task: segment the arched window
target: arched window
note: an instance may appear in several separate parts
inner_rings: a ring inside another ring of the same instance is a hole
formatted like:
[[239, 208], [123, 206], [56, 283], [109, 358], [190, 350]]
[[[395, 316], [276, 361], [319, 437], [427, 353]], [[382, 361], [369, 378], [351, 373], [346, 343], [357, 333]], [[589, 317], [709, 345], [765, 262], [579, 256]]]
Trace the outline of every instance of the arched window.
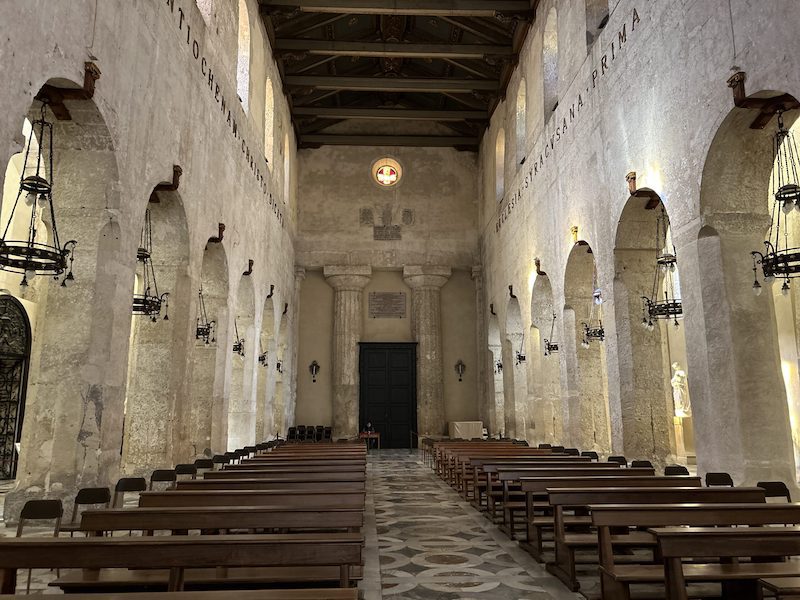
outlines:
[[239, 0], [238, 52], [237, 69], [237, 92], [243, 107], [247, 112], [249, 103], [250, 65], [250, 30], [249, 15], [247, 7], [246, 0]]
[[550, 115], [557, 108], [558, 102], [558, 20], [556, 8], [554, 7], [549, 11], [545, 26], [543, 40], [543, 69], [544, 109], [545, 121], [547, 121]]
[[526, 137], [526, 120], [527, 116], [526, 99], [526, 80], [522, 78], [519, 84], [516, 107], [516, 140], [517, 162], [519, 165], [526, 156], [526, 148], [527, 144]]
[[495, 154], [495, 180], [496, 198], [499, 202], [503, 199], [504, 191], [505, 153], [505, 134], [504, 129], [500, 129], [496, 137]]
[[214, 0], [195, 0], [198, 7], [206, 25], [210, 25], [214, 7]]
[[274, 95], [273, 86], [271, 78], [267, 78], [266, 84], [264, 122], [264, 153], [270, 169], [272, 169], [274, 138]]
[[608, 22], [609, 14], [608, 0], [585, 0], [586, 14], [586, 32], [587, 48], [592, 45]]
[[290, 144], [288, 132], [284, 137], [284, 180], [284, 203], [289, 204], [291, 176], [290, 146]]

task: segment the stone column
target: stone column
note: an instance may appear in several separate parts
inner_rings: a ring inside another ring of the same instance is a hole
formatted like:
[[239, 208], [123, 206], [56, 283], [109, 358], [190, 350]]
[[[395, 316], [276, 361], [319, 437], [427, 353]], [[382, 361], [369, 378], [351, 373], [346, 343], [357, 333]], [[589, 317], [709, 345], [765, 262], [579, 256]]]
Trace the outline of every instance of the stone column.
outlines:
[[289, 372], [291, 375], [289, 397], [286, 403], [285, 416], [285, 427], [295, 426], [295, 414], [297, 398], [296, 394], [298, 377], [303, 376], [298, 364], [300, 297], [301, 286], [306, 274], [305, 268], [296, 266], [294, 271], [295, 277], [294, 292], [292, 302], [290, 306], [291, 348], [291, 363], [289, 366]]
[[494, 411], [493, 392], [490, 388], [487, 376], [487, 365], [490, 361], [486, 344], [487, 334], [483, 285], [482, 266], [473, 266], [471, 273], [471, 277], [474, 282], [476, 303], [476, 339], [478, 343], [477, 351], [476, 380], [478, 384], [478, 392], [479, 396], [478, 403], [479, 416], [487, 429], [491, 428], [494, 418]]
[[681, 262], [682, 290], [689, 378], [688, 383], [692, 405], [699, 472], [728, 471], [737, 485], [751, 485], [760, 480], [783, 480], [792, 490], [797, 490], [789, 414], [781, 368], [772, 294], [767, 289], [757, 298], [751, 291], [753, 275], [747, 263], [749, 250], [764, 247], [761, 236], [766, 220], [762, 215], [737, 214], [733, 215], [708, 215], [709, 224], [698, 231], [693, 228], [678, 231], [674, 238]]
[[443, 390], [442, 341], [441, 332], [441, 287], [445, 285], [451, 274], [451, 268], [440, 266], [405, 266], [404, 271], [404, 280], [412, 289], [412, 327], [417, 345], [417, 379], [418, 433], [423, 436], [440, 436], [445, 434], [445, 416]]
[[323, 272], [327, 282], [335, 289], [334, 304], [332, 385], [333, 389], [333, 438], [353, 437], [358, 434], [359, 399], [359, 359], [358, 344], [361, 338], [363, 325], [362, 302], [362, 293], [371, 276], [371, 266], [325, 266]]

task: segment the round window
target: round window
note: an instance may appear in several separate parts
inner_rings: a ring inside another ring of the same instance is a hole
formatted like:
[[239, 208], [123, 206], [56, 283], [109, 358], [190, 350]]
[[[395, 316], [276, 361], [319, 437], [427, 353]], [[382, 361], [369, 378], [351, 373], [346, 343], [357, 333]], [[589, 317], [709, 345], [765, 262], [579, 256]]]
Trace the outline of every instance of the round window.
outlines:
[[372, 174], [374, 180], [380, 187], [391, 187], [397, 184], [400, 180], [402, 176], [402, 168], [396, 160], [389, 158], [384, 158], [373, 163]]

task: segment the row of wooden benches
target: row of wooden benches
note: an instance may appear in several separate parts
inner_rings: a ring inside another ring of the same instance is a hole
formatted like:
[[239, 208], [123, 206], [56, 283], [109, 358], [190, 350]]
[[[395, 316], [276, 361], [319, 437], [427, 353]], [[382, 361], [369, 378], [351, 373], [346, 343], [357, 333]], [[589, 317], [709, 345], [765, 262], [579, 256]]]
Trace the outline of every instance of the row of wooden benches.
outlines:
[[[336, 599], [357, 598], [357, 590], [349, 586], [361, 575], [364, 538], [361, 532], [365, 502], [365, 447], [361, 444], [335, 444], [324, 449], [297, 445], [275, 446], [237, 457], [220, 470], [205, 472], [200, 479], [178, 481], [172, 489], [141, 492], [137, 508], [87, 510], [81, 515], [79, 533], [75, 538], [0, 538], [0, 593], [10, 594], [15, 590], [17, 568], [82, 569], [63, 574], [52, 584], [70, 592], [207, 589], [236, 587], [267, 588], [277, 585], [316, 585], [337, 581], [341, 589], [277, 590], [258, 597]], [[133, 532], [137, 534], [119, 536], [119, 532]]]
[[589, 462], [583, 457], [543, 452], [516, 444], [492, 442], [429, 442], [427, 453], [436, 472], [512, 537], [524, 536], [523, 547], [575, 592], [579, 589], [575, 554], [580, 551], [596, 551], [603, 599], [629, 599], [631, 585], [664, 583], [667, 598], [684, 600], [687, 596], [687, 582], [720, 582], [727, 597], [758, 598], [761, 584], [779, 595], [797, 584], [790, 578], [784, 586], [778, 578], [800, 576], [800, 564], [782, 560], [784, 556], [800, 555], [800, 504], [767, 504], [763, 487], [701, 487], [701, 478], [688, 476], [656, 476], [652, 467], [624, 468], [618, 464]]

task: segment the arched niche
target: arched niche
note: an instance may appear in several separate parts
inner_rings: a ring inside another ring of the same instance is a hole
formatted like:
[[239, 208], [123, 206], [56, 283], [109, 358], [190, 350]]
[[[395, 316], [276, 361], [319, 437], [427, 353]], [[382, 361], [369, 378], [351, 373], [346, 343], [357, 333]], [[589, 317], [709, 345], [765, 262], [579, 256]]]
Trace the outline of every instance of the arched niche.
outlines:
[[[554, 306], [552, 290], [549, 278], [545, 273], [541, 272], [536, 275], [531, 296], [531, 322], [528, 359], [529, 369], [528, 385], [532, 399], [534, 420], [536, 427], [533, 441], [555, 444], [560, 444], [563, 438], [559, 362], [559, 352], [564, 350], [560, 340], [561, 325], [553, 322]], [[559, 345], [559, 351], [544, 353], [546, 342]]]
[[[761, 480], [783, 480], [796, 486], [797, 475], [792, 444], [792, 428], [780, 349], [780, 328], [790, 332], [792, 318], [782, 317], [779, 329], [775, 311], [780, 308], [772, 293], [752, 294], [753, 274], [748, 255], [753, 250], [762, 250], [770, 219], [769, 183], [773, 165], [772, 143], [777, 126], [774, 118], [762, 129], [751, 127], [760, 111], [734, 107], [721, 121], [714, 135], [703, 168], [699, 198], [703, 228], [682, 230], [676, 237], [677, 251], [683, 262], [682, 269], [687, 351], [698, 465], [698, 471], [729, 471], [737, 484], [751, 484]], [[752, 94], [747, 100], [787, 98], [782, 92], [772, 90]], [[795, 109], [783, 116], [790, 127], [799, 112]]]
[[[624, 455], [633, 459], [648, 459], [655, 465], [677, 462], [686, 463], [687, 458], [684, 440], [684, 419], [687, 441], [692, 441], [690, 416], [675, 418], [680, 407], [673, 407], [672, 364], [678, 365], [674, 371], [688, 372], [682, 320], [654, 320], [644, 313], [644, 296], [653, 301], [664, 301], [666, 286], [671, 298], [681, 298], [678, 282], [679, 256], [675, 271], [667, 276], [657, 266], [657, 259], [665, 250], [672, 253], [672, 242], [669, 233], [669, 219], [661, 199], [653, 190], [642, 188], [628, 198], [620, 217], [616, 233], [614, 256], [615, 263], [614, 302], [620, 387], [622, 436]], [[643, 325], [643, 318], [654, 325], [652, 331]], [[663, 231], [656, 240], [658, 226]]]
[[[21, 276], [0, 271], [0, 287], [7, 289], [25, 308], [31, 320], [32, 343], [25, 413], [37, 418], [28, 418], [22, 428], [16, 487], [5, 496], [4, 513], [8, 522], [17, 519], [23, 501], [48, 494], [48, 497], [72, 498], [78, 487], [106, 485], [119, 471], [129, 307], [117, 301], [127, 295], [134, 269], [121, 244], [120, 224], [107, 209], [119, 209], [119, 176], [113, 139], [101, 112], [92, 100], [65, 101], [70, 118], [59, 120], [49, 107], [46, 111], [47, 120], [53, 123], [53, 200], [60, 240], [78, 241], [73, 268], [75, 284], [67, 289], [51, 277], [36, 277], [27, 288], [20, 288]], [[76, 83], [59, 77], [47, 81], [48, 85], [71, 88], [81, 87]], [[41, 103], [36, 99], [28, 109], [29, 122], [39, 118]], [[15, 197], [20, 180], [11, 183], [7, 169], [3, 181], [4, 192], [11, 187]], [[46, 219], [39, 231], [49, 239], [51, 225]], [[125, 295], [120, 293], [120, 281], [125, 281]]]
[[238, 0], [238, 19], [237, 70], [236, 74], [237, 80], [237, 94], [246, 113], [249, 109], [250, 71], [251, 43], [251, 36], [249, 14], [247, 0]]
[[555, 111], [558, 105], [559, 79], [559, 52], [558, 29], [558, 14], [554, 5], [548, 12], [543, 33], [543, 53], [542, 57], [543, 79], [543, 91], [545, 123], [549, 120], [550, 115]]
[[[176, 357], [187, 357], [189, 349], [185, 334], [188, 328], [193, 298], [192, 288], [186, 268], [188, 261], [188, 228], [182, 200], [177, 192], [158, 191], [151, 194], [146, 207], [151, 226], [153, 281], [152, 294], [168, 294], [157, 316], [133, 315], [131, 321], [127, 383], [125, 399], [125, 436], [123, 444], [123, 467], [127, 473], [139, 473], [173, 464], [173, 451], [180, 449], [182, 416], [190, 414], [185, 405], [188, 401], [188, 382], [184, 380], [187, 365]], [[143, 294], [143, 264], [134, 253], [132, 261], [137, 261], [135, 282], [129, 293]], [[141, 225], [145, 228], [146, 215]]]
[[275, 331], [275, 314], [273, 298], [268, 296], [264, 302], [259, 339], [259, 353], [263, 356], [263, 360], [259, 363], [258, 370], [257, 395], [256, 400], [256, 440], [261, 441], [272, 438], [277, 434], [273, 420], [272, 402], [276, 378], [275, 373], [276, 356]]
[[234, 344], [238, 340], [242, 346], [241, 351], [235, 351], [231, 344], [230, 353], [232, 363], [228, 409], [228, 436], [227, 447], [229, 451], [255, 443], [256, 415], [256, 393], [255, 383], [258, 352], [257, 339], [254, 323], [254, 309], [255, 297], [252, 276], [242, 275], [238, 288], [236, 310], [231, 328], [234, 335], [230, 338]]
[[505, 426], [506, 436], [522, 439], [528, 439], [529, 431], [533, 425], [533, 415], [529, 413], [528, 393], [527, 389], [525, 336], [520, 306], [517, 298], [511, 297], [507, 305], [506, 314], [505, 340], [503, 346], [503, 357], [504, 367], [503, 372], [504, 394]]
[[565, 272], [564, 285], [565, 304], [564, 313], [564, 334], [575, 336], [568, 347], [575, 353], [573, 357], [564, 357], [568, 366], [566, 375], [571, 381], [569, 388], [572, 393], [568, 396], [571, 439], [571, 443], [584, 450], [589, 449], [601, 452], [609, 452], [611, 448], [607, 385], [607, 378], [604, 341], [592, 341], [587, 349], [581, 345], [584, 335], [583, 323], [597, 325], [602, 306], [594, 303], [593, 296], [596, 286], [596, 267], [592, 249], [585, 241], [579, 241], [573, 247], [569, 255]]
[[[209, 241], [204, 250], [200, 278], [200, 285], [196, 291], [195, 311], [194, 346], [192, 352], [192, 373], [190, 401], [192, 406], [189, 445], [190, 456], [208, 456], [213, 454], [213, 423], [222, 417], [225, 364], [229, 357], [227, 328], [229, 320], [228, 300], [228, 267], [225, 249], [222, 243]], [[208, 337], [198, 337], [197, 329], [208, 322], [214, 322]], [[200, 293], [205, 312], [202, 316]]]

